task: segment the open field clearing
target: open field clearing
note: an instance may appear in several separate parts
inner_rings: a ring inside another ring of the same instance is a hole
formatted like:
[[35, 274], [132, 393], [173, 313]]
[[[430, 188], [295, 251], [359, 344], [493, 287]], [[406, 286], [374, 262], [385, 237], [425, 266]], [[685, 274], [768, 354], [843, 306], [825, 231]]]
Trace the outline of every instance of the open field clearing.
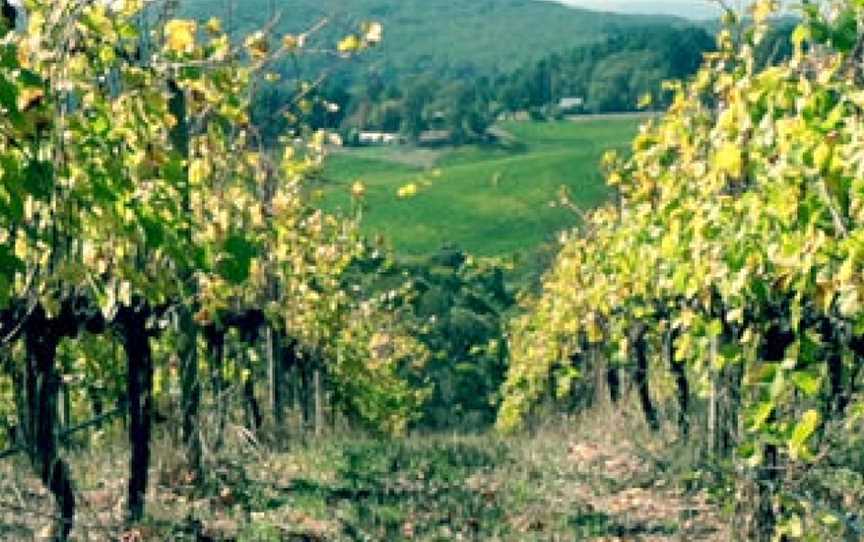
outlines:
[[[578, 217], [570, 210], [551, 207], [563, 185], [570, 190], [573, 201], [582, 209], [590, 209], [609, 196], [597, 166], [605, 149], [626, 147], [641, 121], [638, 117], [616, 117], [575, 122], [507, 122], [499, 128], [513, 137], [496, 146], [473, 146], [433, 151], [398, 147], [371, 147], [341, 151], [331, 156], [327, 166], [322, 207], [331, 210], [340, 209], [350, 212], [354, 205], [350, 193], [351, 185], [360, 179], [367, 187], [364, 203], [364, 230], [371, 235], [383, 235], [401, 255], [429, 254], [448, 242], [481, 256], [499, 256], [534, 247], [553, 238], [555, 232], [578, 223]], [[409, 198], [398, 198], [399, 188], [414, 183], [417, 194]]]

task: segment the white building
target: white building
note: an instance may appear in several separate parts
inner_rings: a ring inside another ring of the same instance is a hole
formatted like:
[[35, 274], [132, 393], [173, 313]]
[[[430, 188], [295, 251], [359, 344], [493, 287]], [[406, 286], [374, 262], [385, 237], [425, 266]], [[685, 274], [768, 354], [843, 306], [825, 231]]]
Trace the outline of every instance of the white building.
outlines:
[[361, 131], [358, 135], [358, 140], [360, 144], [367, 145], [393, 145], [405, 143], [405, 138], [397, 133], [380, 132], [370, 131]]
[[563, 111], [568, 111], [580, 109], [584, 107], [584, 99], [580, 97], [564, 97], [559, 100], [558, 107]]

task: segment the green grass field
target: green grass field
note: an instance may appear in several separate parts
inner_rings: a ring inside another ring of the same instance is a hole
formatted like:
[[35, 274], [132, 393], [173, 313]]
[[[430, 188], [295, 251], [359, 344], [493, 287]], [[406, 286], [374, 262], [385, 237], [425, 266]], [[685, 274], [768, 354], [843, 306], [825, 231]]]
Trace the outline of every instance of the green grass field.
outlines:
[[[597, 166], [603, 152], [610, 148], [626, 148], [641, 121], [636, 117], [612, 117], [580, 121], [503, 123], [500, 128], [512, 135], [512, 141], [498, 146], [472, 146], [434, 151], [421, 149], [373, 147], [340, 151], [331, 156], [327, 166], [321, 207], [331, 211], [352, 209], [351, 184], [360, 179], [367, 185], [363, 224], [366, 234], [384, 236], [402, 257], [429, 254], [448, 242], [479, 256], [504, 256], [531, 249], [554, 238], [556, 232], [578, 223], [578, 216], [573, 211], [550, 206], [563, 186], [569, 187], [575, 204], [584, 209], [594, 207], [609, 195]], [[419, 189], [414, 197], [398, 198], [398, 189], [413, 182]]]

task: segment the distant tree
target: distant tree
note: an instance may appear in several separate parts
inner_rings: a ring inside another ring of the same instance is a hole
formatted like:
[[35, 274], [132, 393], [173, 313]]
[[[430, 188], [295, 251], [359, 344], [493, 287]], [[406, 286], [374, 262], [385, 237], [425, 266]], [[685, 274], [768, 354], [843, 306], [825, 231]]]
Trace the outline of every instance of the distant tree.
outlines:
[[639, 95], [649, 92], [656, 96], [658, 105], [665, 104], [660, 89], [663, 80], [681, 78], [693, 73], [699, 66], [704, 52], [714, 48], [714, 39], [701, 28], [674, 28], [666, 26], [651, 26], [638, 29], [610, 29], [610, 37], [602, 43], [575, 48], [565, 54], [555, 53], [500, 78], [499, 100], [503, 109], [510, 112], [530, 109], [536, 112], [544, 111], [564, 97], [580, 97], [588, 101], [588, 108], [595, 112], [622, 111], [635, 110]]
[[[424, 130], [434, 127], [450, 131], [454, 142], [465, 143], [484, 139], [490, 126], [502, 112], [526, 111], [535, 118], [544, 119], [554, 115], [561, 97], [579, 97], [586, 101], [586, 109], [594, 112], [635, 111], [640, 95], [651, 93], [658, 108], [667, 104], [668, 97], [661, 92], [661, 81], [682, 78], [696, 71], [704, 52], [714, 47], [714, 40], [704, 29], [693, 27], [678, 28], [656, 25], [642, 28], [607, 28], [608, 38], [602, 42], [548, 55], [510, 72], [482, 76], [477, 67], [469, 63], [453, 64], [439, 60], [436, 68], [422, 75], [404, 76], [387, 64], [377, 64], [365, 74], [343, 75], [320, 90], [320, 102], [306, 112], [293, 111], [314, 127], [340, 127], [345, 135], [365, 129], [399, 131], [415, 142]], [[256, 104], [255, 120], [264, 135], [279, 133], [286, 121], [280, 112], [289, 96], [283, 83], [261, 87]], [[777, 45], [763, 54], [767, 59], [776, 48], [782, 56], [789, 44], [781, 32], [767, 40]], [[336, 112], [328, 103], [339, 105]]]
[[593, 112], [623, 111], [633, 108], [630, 102], [631, 90], [630, 83], [634, 69], [632, 61], [636, 58], [632, 55], [622, 55], [620, 56], [611, 56], [596, 65], [588, 90], [588, 108]]
[[435, 94], [437, 83], [431, 77], [418, 76], [407, 81], [403, 91], [402, 110], [402, 121], [401, 132], [413, 141], [417, 141], [422, 131], [426, 129], [427, 125], [425, 113]]
[[764, 67], [768, 65], [776, 65], [790, 58], [793, 53], [793, 48], [791, 36], [796, 26], [795, 20], [787, 20], [771, 28], [766, 34], [765, 38], [757, 47], [754, 55], [756, 62], [759, 67]]

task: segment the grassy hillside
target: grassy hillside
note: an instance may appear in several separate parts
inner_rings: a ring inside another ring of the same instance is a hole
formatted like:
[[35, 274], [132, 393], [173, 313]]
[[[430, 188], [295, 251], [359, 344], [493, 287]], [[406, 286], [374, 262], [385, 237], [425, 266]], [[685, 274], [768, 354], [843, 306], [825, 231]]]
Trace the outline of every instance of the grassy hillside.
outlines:
[[641, 16], [594, 12], [536, 0], [365, 0], [291, 0], [182, 0], [183, 14], [203, 19], [215, 15], [231, 21], [230, 27], [240, 34], [260, 27], [269, 20], [274, 9], [283, 13], [278, 31], [299, 32], [321, 17], [331, 17], [333, 23], [321, 38], [332, 41], [338, 33], [362, 20], [379, 20], [385, 25], [385, 41], [376, 52], [364, 55], [363, 64], [382, 70], [394, 70], [402, 74], [432, 69], [445, 69], [455, 72], [473, 68], [484, 72], [495, 68], [510, 69], [548, 53], [599, 40], [612, 30], [655, 23], [685, 24], [685, 20], [663, 16]]
[[[473, 146], [437, 151], [396, 148], [366, 148], [341, 151], [329, 159], [322, 206], [331, 210], [351, 210], [350, 185], [360, 179], [369, 187], [365, 198], [364, 227], [370, 235], [382, 235], [393, 243], [399, 253], [405, 255], [426, 254], [449, 242], [478, 255], [504, 255], [531, 248], [553, 238], [556, 232], [578, 222], [573, 211], [549, 207], [562, 185], [569, 187], [576, 204], [585, 209], [593, 207], [608, 195], [598, 169], [599, 160], [605, 149], [625, 146], [635, 133], [639, 120], [631, 117], [547, 123], [506, 123], [500, 127], [514, 138], [507, 146], [485, 147]], [[399, 199], [397, 191], [411, 182], [417, 186], [417, 196]]]

